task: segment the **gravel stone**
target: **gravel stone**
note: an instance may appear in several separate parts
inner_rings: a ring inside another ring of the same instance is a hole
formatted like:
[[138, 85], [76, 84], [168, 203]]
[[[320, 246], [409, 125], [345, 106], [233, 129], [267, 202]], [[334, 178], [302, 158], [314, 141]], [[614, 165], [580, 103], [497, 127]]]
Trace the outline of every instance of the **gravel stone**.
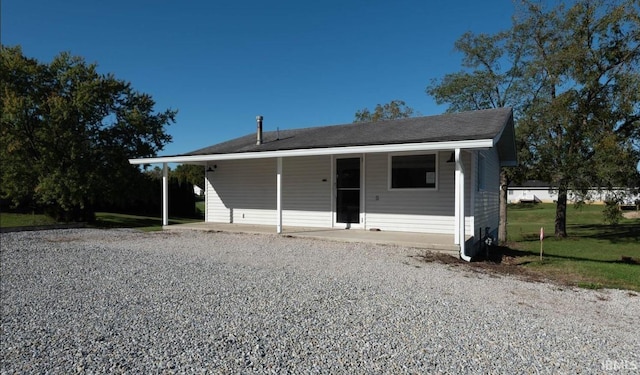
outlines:
[[0, 284], [1, 290], [0, 373], [71, 373], [246, 374], [315, 373], [324, 374], [353, 373], [537, 373], [636, 373], [640, 371], [640, 295], [622, 290], [585, 290], [470, 271], [465, 267], [421, 262], [419, 249], [291, 238], [282, 236], [195, 232], [166, 232], [144, 233], [132, 230], [71, 229], [63, 230], [5, 233], [0, 236]]

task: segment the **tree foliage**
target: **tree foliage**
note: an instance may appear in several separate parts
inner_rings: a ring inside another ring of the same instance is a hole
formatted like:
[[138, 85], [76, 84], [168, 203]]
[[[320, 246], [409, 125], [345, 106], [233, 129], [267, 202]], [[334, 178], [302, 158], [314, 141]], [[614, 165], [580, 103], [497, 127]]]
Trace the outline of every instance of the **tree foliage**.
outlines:
[[24, 56], [20, 47], [2, 47], [0, 75], [2, 83], [1, 107], [0, 154], [2, 161], [0, 194], [17, 205], [26, 203], [42, 206], [59, 219], [74, 220], [91, 220], [94, 206], [106, 202], [116, 202], [125, 198], [125, 190], [134, 188], [128, 183], [141, 172], [127, 162], [129, 158], [154, 156], [171, 138], [163, 128], [174, 121], [175, 111], [154, 112], [154, 102], [149, 95], [135, 91], [128, 82], [116, 79], [112, 74], [98, 74], [95, 64], [88, 64], [81, 58], [62, 52], [47, 65]]
[[[436, 99], [437, 104], [449, 103], [448, 112], [455, 112], [505, 107], [513, 107], [516, 119], [519, 111], [520, 99], [526, 91], [520, 86], [522, 73], [522, 47], [512, 39], [508, 32], [502, 32], [495, 35], [481, 34], [477, 35], [467, 32], [458, 39], [455, 44], [455, 49], [463, 54], [462, 65], [466, 70], [445, 75], [440, 81], [433, 79], [425, 91]], [[507, 192], [508, 186], [512, 180], [520, 180], [524, 178], [516, 168], [502, 168], [500, 175], [500, 193], [499, 197], [500, 217], [498, 232], [498, 242], [505, 242], [507, 238]]]
[[372, 113], [367, 107], [356, 112], [354, 122], [373, 122], [383, 120], [406, 118], [413, 116], [414, 111], [411, 107], [407, 106], [404, 101], [398, 100], [392, 100], [392, 101], [383, 105], [377, 104]]
[[548, 9], [536, 2], [522, 1], [510, 30], [492, 36], [465, 34], [456, 46], [465, 54], [464, 64], [469, 70], [448, 75], [440, 82], [433, 82], [426, 90], [440, 102], [450, 103], [450, 110], [475, 109], [504, 105], [515, 107], [517, 133], [520, 140], [519, 158], [521, 175], [546, 181], [558, 191], [555, 230], [556, 236], [566, 237], [567, 191], [579, 192], [577, 199], [587, 199], [586, 192], [592, 187], [610, 190], [616, 187], [637, 186], [640, 136], [640, 6], [637, 0], [615, 1], [578, 0], [568, 7], [563, 4]]
[[171, 175], [177, 179], [180, 183], [187, 182], [193, 185], [197, 186], [201, 189], [204, 189], [205, 171], [204, 166], [200, 165], [186, 164], [181, 164], [176, 167], [176, 169], [171, 171]]
[[494, 35], [482, 34], [476, 35], [468, 31], [455, 42], [455, 49], [463, 54], [462, 66], [466, 69], [459, 72], [446, 74], [441, 80], [432, 80], [426, 91], [429, 95], [433, 96], [437, 104], [449, 104], [448, 112], [455, 112], [486, 109], [492, 108], [511, 107], [517, 108], [521, 94], [518, 78], [522, 76], [522, 55], [521, 46], [512, 41], [508, 32], [502, 32]]

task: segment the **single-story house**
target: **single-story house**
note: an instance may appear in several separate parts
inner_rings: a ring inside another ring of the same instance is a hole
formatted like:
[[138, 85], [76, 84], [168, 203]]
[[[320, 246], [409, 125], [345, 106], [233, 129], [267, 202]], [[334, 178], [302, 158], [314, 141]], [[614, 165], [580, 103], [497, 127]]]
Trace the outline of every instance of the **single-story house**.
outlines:
[[[558, 195], [558, 190], [550, 185], [546, 182], [538, 180], [528, 180], [518, 184], [510, 185], [508, 188], [507, 199], [508, 203], [553, 203], [557, 201]], [[625, 196], [620, 205], [627, 206], [636, 206], [636, 201], [640, 200], [640, 194], [637, 193], [638, 189], [626, 188], [615, 188], [610, 191], [599, 189], [594, 187], [587, 190], [585, 195], [579, 195], [571, 189], [567, 193], [569, 201], [574, 202], [580, 199], [585, 199], [586, 203], [595, 204], [603, 204], [612, 196]]]
[[162, 163], [164, 167], [163, 225], [168, 225], [167, 163], [199, 164], [205, 168], [205, 221], [215, 223], [240, 223], [272, 226], [280, 234], [285, 226], [416, 232], [439, 234], [453, 234], [453, 244], [459, 246], [461, 258], [468, 260], [474, 255], [479, 241], [488, 233], [496, 234], [499, 221], [499, 167], [517, 165], [513, 116], [511, 108], [493, 109], [365, 123], [360, 123], [262, 132], [262, 116], [256, 116], [257, 132], [182, 155], [134, 159], [129, 160], [133, 164], [149, 164]]
[[517, 185], [508, 185], [507, 199], [508, 203], [549, 203], [557, 201], [557, 191], [555, 191], [550, 187], [548, 183], [536, 180], [529, 180]]

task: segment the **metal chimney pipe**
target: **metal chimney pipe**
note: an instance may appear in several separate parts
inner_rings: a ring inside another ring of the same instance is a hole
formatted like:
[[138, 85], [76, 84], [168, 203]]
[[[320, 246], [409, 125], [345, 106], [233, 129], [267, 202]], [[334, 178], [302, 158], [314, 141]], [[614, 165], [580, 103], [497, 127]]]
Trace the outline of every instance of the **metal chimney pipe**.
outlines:
[[258, 115], [257, 117], [256, 115], [257, 129], [257, 140], [256, 144], [259, 145], [263, 144], [262, 143], [262, 126], [263, 116]]

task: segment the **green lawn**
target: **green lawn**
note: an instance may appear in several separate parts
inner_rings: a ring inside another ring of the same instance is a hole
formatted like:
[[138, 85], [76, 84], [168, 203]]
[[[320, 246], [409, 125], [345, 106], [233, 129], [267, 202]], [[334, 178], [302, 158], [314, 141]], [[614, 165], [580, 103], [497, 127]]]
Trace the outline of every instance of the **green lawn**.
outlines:
[[205, 203], [204, 199], [198, 199], [200, 200], [196, 200], [196, 212], [203, 217], [204, 217], [205, 207]]
[[[622, 288], [640, 291], [640, 219], [624, 219], [616, 226], [604, 224], [602, 212], [603, 206], [591, 205], [578, 208], [570, 206], [567, 212], [567, 230], [569, 237], [562, 239], [554, 237], [555, 204], [539, 204], [534, 206], [511, 205], [508, 211], [508, 245], [516, 259], [516, 263], [532, 271], [575, 285], [595, 288], [599, 287]], [[539, 259], [540, 248], [539, 233], [541, 227], [544, 227], [545, 237], [543, 244], [543, 261]]]
[[[102, 228], [135, 228], [144, 231], [157, 231], [162, 230], [162, 222], [160, 217], [153, 217], [115, 213], [97, 212], [96, 215], [96, 221], [95, 226]], [[185, 218], [169, 218], [169, 225], [193, 222], [201, 222], [203, 219]]]
[[[98, 212], [96, 215], [96, 221], [93, 226], [101, 228], [135, 228], [144, 231], [158, 231], [162, 229], [161, 218], [155, 217], [144, 216], [114, 213]], [[43, 214], [27, 214], [0, 212], [0, 227], [36, 226], [58, 224], [51, 218]], [[176, 224], [202, 221], [202, 219], [188, 218], [169, 218], [169, 224]]]
[[31, 226], [35, 226], [56, 224], [55, 220], [42, 214], [34, 214], [14, 213], [0, 212], [0, 227], [8, 228], [10, 227]]

